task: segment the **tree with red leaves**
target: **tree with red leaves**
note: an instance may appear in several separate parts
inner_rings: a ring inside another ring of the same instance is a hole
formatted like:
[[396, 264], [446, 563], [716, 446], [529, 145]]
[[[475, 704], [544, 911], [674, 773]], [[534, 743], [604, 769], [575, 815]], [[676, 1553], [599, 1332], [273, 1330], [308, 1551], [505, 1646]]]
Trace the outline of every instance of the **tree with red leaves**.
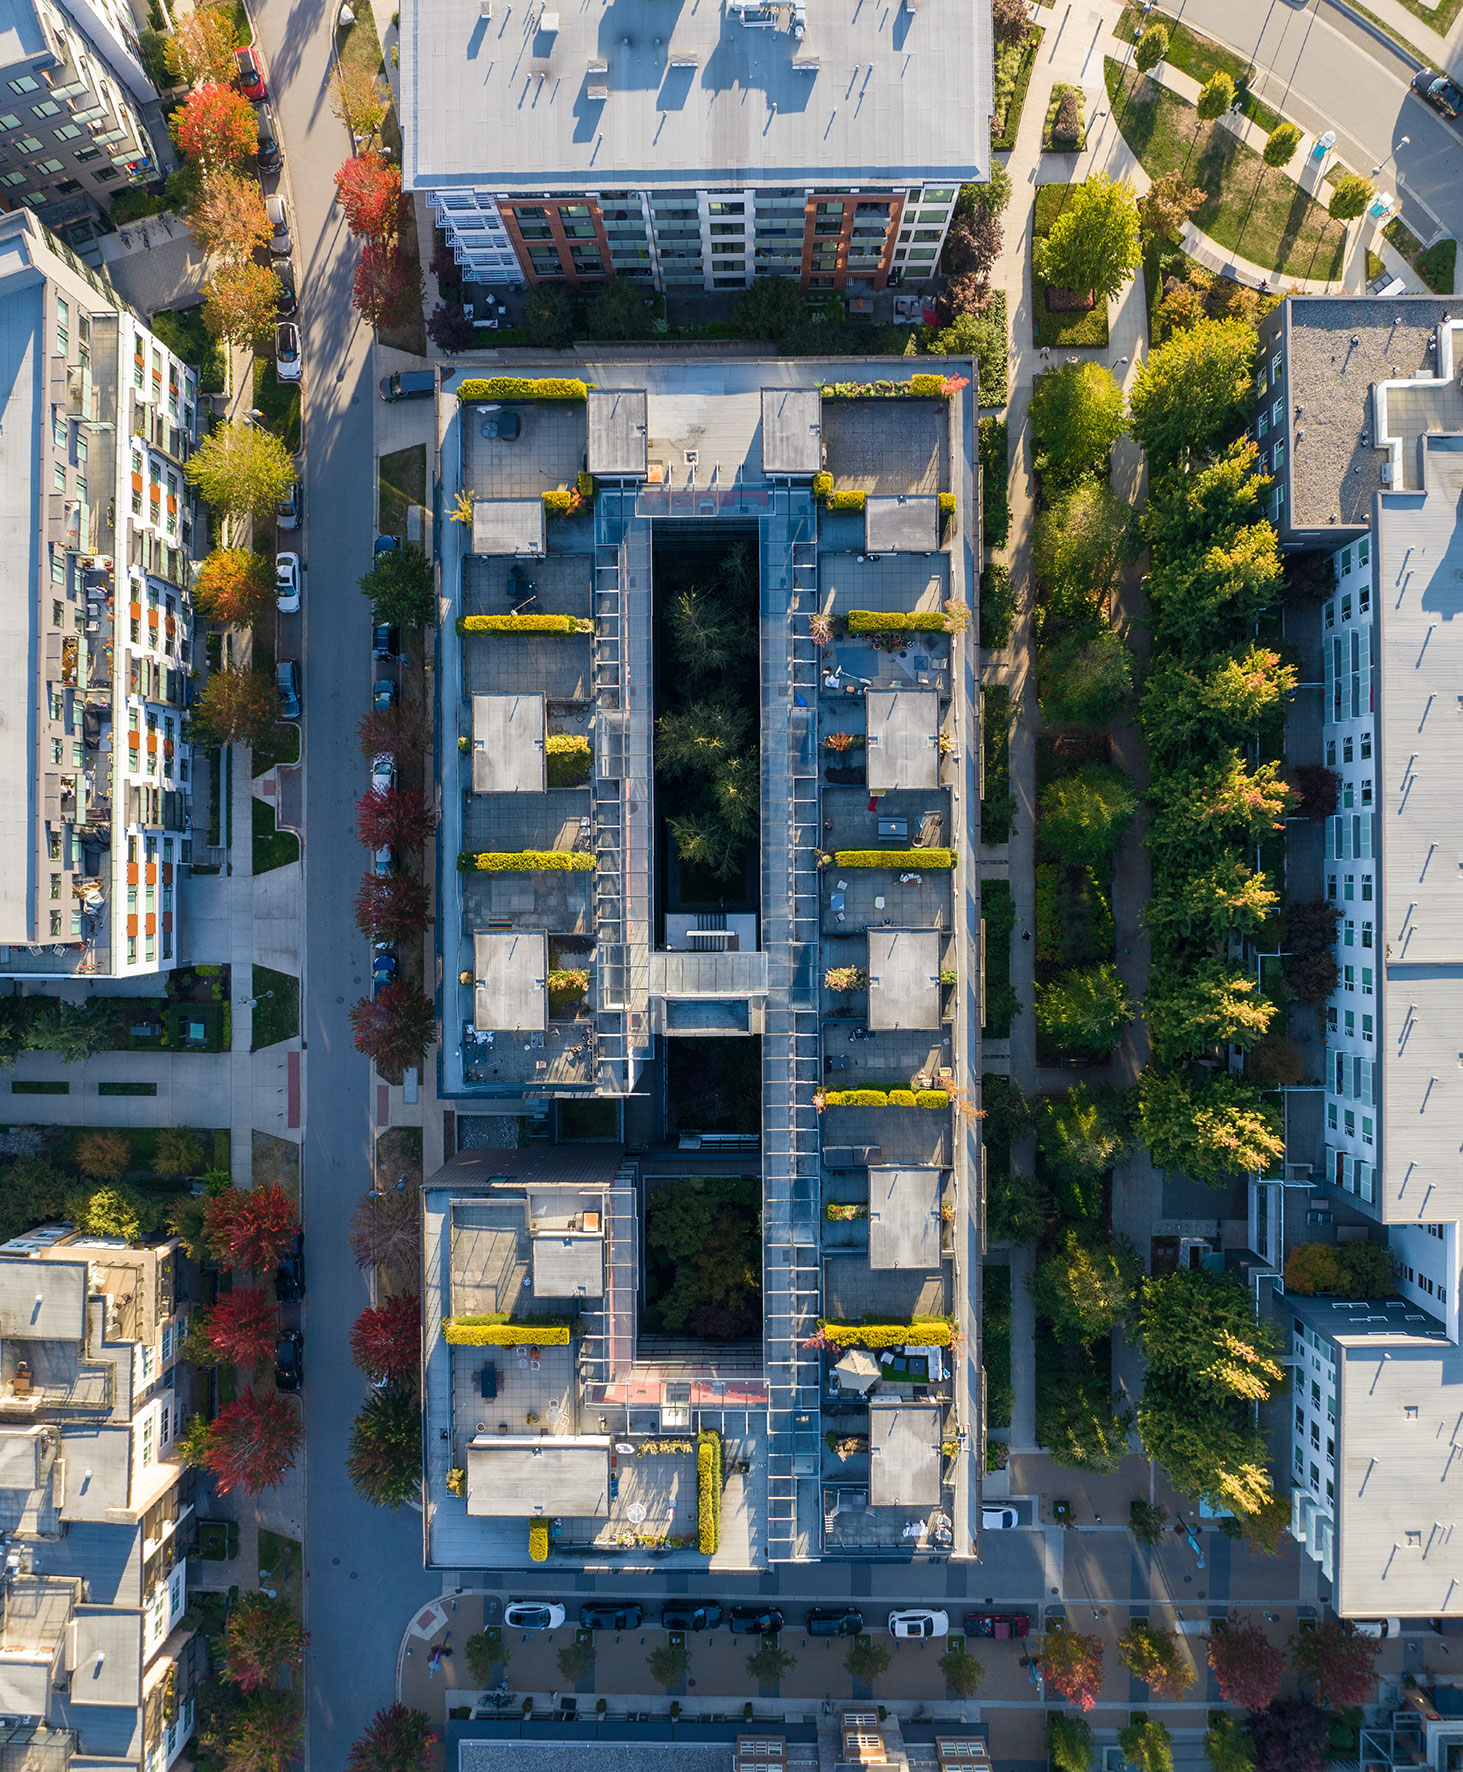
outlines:
[[258, 1396], [248, 1387], [236, 1401], [222, 1409], [209, 1428], [205, 1463], [215, 1478], [220, 1495], [237, 1488], [252, 1496], [279, 1483], [294, 1464], [302, 1433], [299, 1411], [279, 1394]]
[[364, 319], [377, 329], [403, 322], [421, 302], [421, 276], [399, 250], [395, 243], [371, 240], [364, 246], [353, 281], [351, 302]]
[[1265, 1710], [1248, 1714], [1244, 1723], [1252, 1747], [1253, 1772], [1322, 1772], [1330, 1725], [1326, 1713], [1305, 1698], [1291, 1696], [1273, 1700]]
[[358, 724], [358, 739], [362, 755], [368, 760], [382, 754], [391, 755], [398, 764], [418, 760], [424, 755], [428, 734], [428, 725], [422, 703], [398, 699], [385, 709], [371, 709]]
[[402, 199], [400, 168], [376, 151], [367, 151], [347, 159], [335, 174], [335, 185], [348, 228], [353, 234], [377, 241], [393, 240], [398, 230]]
[[398, 1701], [378, 1712], [351, 1748], [345, 1772], [428, 1772], [433, 1760], [432, 1750], [437, 1738], [425, 1713], [407, 1707]]
[[351, 1331], [351, 1347], [354, 1364], [371, 1377], [399, 1381], [415, 1377], [419, 1369], [421, 1324], [420, 1300], [415, 1294], [402, 1294], [377, 1307], [369, 1307], [361, 1313]]
[[1285, 1673], [1286, 1659], [1284, 1651], [1270, 1641], [1262, 1628], [1232, 1610], [1227, 1622], [1214, 1625], [1208, 1644], [1208, 1661], [1224, 1702], [1252, 1711], [1262, 1711], [1277, 1694]]
[[223, 1363], [254, 1367], [262, 1364], [273, 1355], [278, 1335], [276, 1301], [262, 1289], [239, 1288], [220, 1295], [207, 1317], [206, 1332], [210, 1349]]
[[361, 931], [373, 940], [406, 941], [422, 934], [430, 921], [428, 888], [410, 876], [401, 874], [382, 876], [368, 873], [363, 879], [355, 901], [355, 920]]
[[1309, 1686], [1316, 1702], [1325, 1708], [1344, 1709], [1373, 1701], [1378, 1640], [1361, 1635], [1350, 1621], [1329, 1617], [1312, 1628], [1299, 1631], [1290, 1641], [1291, 1661], [1298, 1680]]
[[251, 745], [260, 743], [272, 733], [278, 723], [279, 703], [274, 683], [264, 671], [238, 666], [226, 666], [211, 672], [193, 707], [193, 723], [199, 735], [221, 744], [246, 743]]
[[435, 1011], [431, 1000], [400, 982], [385, 987], [374, 999], [363, 998], [349, 1011], [357, 1049], [372, 1059], [385, 1077], [398, 1077], [406, 1067], [417, 1065], [435, 1036]]
[[238, 168], [258, 153], [257, 117], [249, 100], [233, 86], [210, 82], [195, 89], [170, 119], [170, 128], [180, 149], [187, 158], [199, 162], [205, 169]]
[[1090, 1710], [1096, 1704], [1103, 1678], [1103, 1639], [1063, 1629], [1044, 1633], [1037, 1654], [1042, 1677], [1062, 1698], [1082, 1711]]
[[276, 1184], [267, 1184], [247, 1190], [227, 1189], [207, 1199], [204, 1211], [204, 1239], [215, 1260], [230, 1267], [246, 1267], [259, 1274], [274, 1266], [299, 1227], [294, 1205]]
[[361, 843], [372, 850], [384, 847], [414, 849], [424, 845], [435, 827], [435, 819], [423, 795], [418, 790], [389, 787], [383, 789], [371, 788], [359, 801], [357, 807], [357, 824]]
[[296, 1673], [302, 1669], [307, 1636], [287, 1601], [261, 1592], [241, 1594], [229, 1612], [222, 1674], [247, 1694], [273, 1685], [280, 1668]]

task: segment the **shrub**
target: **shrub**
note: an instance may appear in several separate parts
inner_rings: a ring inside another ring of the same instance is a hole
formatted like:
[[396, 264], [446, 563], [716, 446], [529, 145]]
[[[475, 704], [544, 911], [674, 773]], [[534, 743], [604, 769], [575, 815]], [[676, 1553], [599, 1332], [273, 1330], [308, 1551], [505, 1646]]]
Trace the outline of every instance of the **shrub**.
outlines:
[[980, 582], [980, 646], [989, 649], [1003, 648], [1009, 644], [1017, 610], [1009, 566], [999, 562], [993, 562], [984, 568]]
[[986, 545], [998, 550], [1006, 545], [1010, 529], [1008, 432], [1005, 419], [985, 418], [978, 422], [979, 454], [983, 524], [983, 539]]
[[950, 848], [933, 847], [916, 849], [864, 850], [839, 850], [833, 852], [834, 865], [843, 868], [949, 869], [954, 867], [955, 852]]
[[594, 475], [586, 470], [582, 470], [577, 474], [575, 491], [580, 499], [587, 503], [593, 501], [597, 495], [597, 483]]
[[541, 496], [546, 518], [551, 521], [564, 519], [573, 514], [578, 502], [577, 493], [562, 489], [550, 489], [543, 492]]
[[866, 493], [860, 489], [829, 492], [825, 500], [826, 506], [830, 512], [859, 513], [864, 511], [866, 503]]
[[573, 734], [549, 734], [545, 741], [547, 781], [550, 787], [579, 785], [587, 778], [592, 762], [593, 753], [591, 744], [585, 736]]
[[547, 1320], [538, 1322], [528, 1320], [493, 1322], [464, 1317], [444, 1321], [443, 1338], [450, 1345], [477, 1346], [564, 1345], [570, 1342], [571, 1335], [568, 1323]]
[[812, 494], [815, 499], [825, 500], [832, 494], [834, 485], [832, 473], [825, 471], [820, 471], [813, 476], [811, 487]]
[[530, 378], [501, 376], [489, 378], [465, 378], [456, 389], [458, 400], [464, 404], [479, 401], [524, 400], [586, 402], [588, 389], [585, 381], [569, 378]]
[[595, 865], [594, 856], [582, 851], [522, 851], [518, 852], [460, 852], [458, 860], [459, 871], [502, 872], [570, 871], [592, 871]]
[[949, 1107], [949, 1096], [945, 1090], [923, 1090], [917, 1092], [905, 1089], [885, 1090], [866, 1088], [860, 1089], [826, 1091], [823, 1100], [825, 1107], [849, 1106], [882, 1107], [899, 1106], [944, 1109]]
[[560, 614], [483, 614], [459, 617], [457, 623], [458, 633], [545, 633], [574, 634], [593, 633], [593, 623], [590, 619]]
[[892, 1107], [912, 1107], [916, 1105], [915, 1093], [911, 1090], [903, 1089], [892, 1089], [888, 1092], [887, 1099], [888, 1105]]
[[867, 972], [858, 966], [829, 967], [825, 972], [824, 982], [829, 989], [836, 992], [847, 992], [865, 988], [867, 984]]
[[697, 1435], [698, 1548], [702, 1554], [713, 1554], [719, 1545], [723, 1466], [722, 1441], [719, 1433], [707, 1429]]
[[947, 617], [942, 613], [927, 610], [914, 612], [850, 610], [847, 617], [848, 633], [853, 634], [916, 631], [947, 632]]
[[837, 1348], [890, 1349], [907, 1345], [949, 1347], [952, 1343], [954, 1326], [952, 1321], [934, 1319], [917, 1323], [899, 1324], [864, 1323], [859, 1325], [820, 1321], [819, 1332], [827, 1343]]
[[549, 1553], [549, 1527], [546, 1519], [533, 1519], [529, 1526], [529, 1552], [531, 1560], [536, 1563], [547, 1561]]

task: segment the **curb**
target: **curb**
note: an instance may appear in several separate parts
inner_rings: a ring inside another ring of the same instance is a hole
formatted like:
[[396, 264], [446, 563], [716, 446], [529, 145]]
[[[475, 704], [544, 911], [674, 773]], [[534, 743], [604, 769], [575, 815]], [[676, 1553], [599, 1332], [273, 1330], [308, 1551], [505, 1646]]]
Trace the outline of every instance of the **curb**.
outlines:
[[1413, 66], [1415, 71], [1425, 68], [1428, 64], [1420, 60], [1413, 49], [1391, 34], [1386, 28], [1342, 0], [1321, 0], [1321, 4], [1327, 5], [1348, 18]]

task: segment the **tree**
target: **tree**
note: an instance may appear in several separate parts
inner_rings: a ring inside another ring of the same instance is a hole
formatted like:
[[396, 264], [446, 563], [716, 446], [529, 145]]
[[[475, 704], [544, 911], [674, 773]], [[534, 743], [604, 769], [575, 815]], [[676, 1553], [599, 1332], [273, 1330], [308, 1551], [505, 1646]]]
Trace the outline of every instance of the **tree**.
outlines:
[[423, 846], [435, 827], [435, 818], [422, 793], [414, 789], [392, 787], [372, 788], [358, 801], [356, 811], [357, 830], [362, 844], [372, 850], [389, 847], [404, 850], [414, 850]]
[[1249, 1738], [1255, 1772], [1322, 1772], [1330, 1724], [1325, 1712], [1307, 1700], [1295, 1696], [1273, 1699], [1265, 1711], [1250, 1714], [1243, 1724]]
[[1068, 865], [1101, 867], [1115, 854], [1137, 809], [1138, 795], [1131, 781], [1121, 770], [1109, 765], [1093, 763], [1085, 765], [1074, 774], [1051, 781], [1042, 789], [1038, 803], [1041, 844]]
[[561, 1677], [568, 1685], [573, 1686], [590, 1675], [595, 1665], [596, 1653], [593, 1640], [583, 1640], [577, 1637], [558, 1651], [556, 1659]]
[[545, 282], [536, 285], [527, 293], [525, 323], [530, 344], [539, 349], [564, 349], [573, 343], [575, 328], [575, 304], [573, 295], [563, 282]]
[[1213, 121], [1229, 111], [1236, 99], [1236, 87], [1233, 77], [1222, 69], [1214, 73], [1201, 89], [1196, 106], [1198, 118], [1202, 121]]
[[881, 1644], [856, 1639], [845, 1658], [844, 1665], [851, 1679], [856, 1682], [870, 1684], [882, 1677], [889, 1667], [891, 1656], [890, 1650]]
[[260, 1289], [237, 1288], [230, 1292], [222, 1293], [207, 1315], [207, 1335], [211, 1349], [223, 1364], [253, 1367], [261, 1366], [274, 1355], [279, 1331], [277, 1307], [273, 1296]]
[[384, 1304], [364, 1310], [353, 1325], [350, 1338], [352, 1357], [355, 1364], [370, 1377], [398, 1381], [414, 1378], [419, 1370], [421, 1355], [421, 1300], [414, 1294], [401, 1294], [389, 1298]]
[[1035, 378], [1030, 403], [1030, 423], [1036, 443], [1035, 460], [1048, 496], [1071, 486], [1086, 475], [1105, 475], [1112, 446], [1126, 429], [1123, 395], [1119, 384], [1104, 366], [1091, 361], [1048, 370]]
[[1290, 779], [1299, 799], [1292, 816], [1299, 818], [1320, 819], [1334, 815], [1339, 804], [1340, 779], [1336, 772], [1322, 764], [1293, 764], [1290, 770]]
[[351, 298], [353, 306], [372, 327], [378, 330], [405, 322], [420, 305], [422, 290], [421, 272], [401, 251], [395, 241], [368, 240], [363, 247], [354, 275]]
[[190, 87], [206, 82], [228, 83], [238, 76], [235, 58], [237, 36], [230, 16], [220, 8], [204, 6], [180, 13], [175, 31], [165, 41], [164, 54], [168, 70], [177, 81]]
[[185, 468], [185, 476], [217, 514], [229, 518], [250, 516], [257, 520], [266, 519], [298, 479], [298, 472], [283, 440], [271, 432], [244, 421], [227, 421], [219, 425], [193, 449]]
[[1125, 640], [1103, 621], [1084, 623], [1038, 653], [1038, 698], [1044, 716], [1050, 723], [1070, 723], [1098, 727], [1106, 725], [1132, 693], [1133, 656]]
[[395, 1508], [411, 1500], [420, 1492], [422, 1457], [421, 1409], [413, 1389], [392, 1384], [383, 1390], [373, 1390], [355, 1418], [348, 1445], [346, 1459], [347, 1470], [359, 1495], [376, 1506]]
[[1277, 762], [1262, 763], [1252, 770], [1238, 751], [1231, 750], [1209, 765], [1155, 775], [1151, 792], [1154, 809], [1149, 831], [1149, 845], [1159, 865], [1210, 856], [1238, 841], [1251, 842], [1282, 828], [1291, 799], [1289, 786], [1279, 775]]
[[1164, 879], [1155, 881], [1154, 895], [1142, 913], [1143, 920], [1157, 944], [1169, 950], [1188, 943], [1208, 947], [1225, 941], [1231, 932], [1248, 938], [1256, 935], [1279, 901], [1279, 894], [1269, 885], [1266, 875], [1252, 871], [1240, 856], [1227, 853], [1193, 872], [1181, 872], [1177, 864], [1164, 870]]
[[1205, 1757], [1211, 1772], [1253, 1772], [1254, 1761], [1249, 1737], [1241, 1723], [1232, 1717], [1219, 1716], [1207, 1729], [1203, 1743]]
[[1299, 125], [1281, 120], [1269, 134], [1262, 156], [1266, 165], [1272, 168], [1279, 169], [1289, 164], [1301, 140], [1302, 132]]
[[994, 34], [998, 43], [1012, 45], [1024, 42], [1031, 28], [1031, 15], [1027, 0], [993, 0], [992, 22]]
[[1065, 1629], [1056, 1630], [1048, 1629], [1039, 1641], [1036, 1654], [1044, 1680], [1064, 1699], [1084, 1712], [1095, 1707], [1103, 1679], [1103, 1639], [1093, 1635], [1086, 1635]]
[[[1141, 234], [1145, 241], [1176, 239], [1188, 219], [1203, 202], [1206, 194], [1203, 187], [1188, 184], [1180, 171], [1176, 169], [1154, 180], [1138, 203]], [[1163, 27], [1156, 25], [1149, 28], [1144, 38]]]
[[227, 263], [244, 262], [269, 241], [272, 233], [257, 180], [222, 168], [205, 169], [186, 214], [187, 225], [203, 255]]
[[1169, 46], [1169, 33], [1162, 21], [1156, 21], [1144, 30], [1135, 47], [1134, 62], [1140, 72], [1147, 73], [1166, 59]]
[[778, 342], [800, 326], [807, 315], [802, 290], [798, 281], [792, 277], [766, 276], [755, 278], [752, 284], [737, 295], [734, 311], [734, 325], [739, 337]]
[[291, 1243], [299, 1228], [296, 1208], [278, 1184], [268, 1183], [245, 1189], [229, 1188], [211, 1196], [205, 1206], [205, 1238], [214, 1259], [226, 1267], [244, 1267], [257, 1274], [273, 1268]]
[[304, 1725], [297, 1698], [292, 1692], [260, 1690], [245, 1699], [234, 1712], [228, 1726], [226, 1762], [230, 1772], [283, 1772], [297, 1756]]
[[668, 1692], [672, 1686], [684, 1684], [689, 1669], [690, 1661], [689, 1652], [684, 1642], [666, 1644], [652, 1650], [647, 1657], [647, 1663], [652, 1679]]
[[[992, 161], [986, 182], [967, 184], [960, 187], [955, 214], [963, 214], [978, 210], [997, 216], [1003, 213], [1009, 203], [1012, 192], [1012, 184], [1009, 172], [1000, 161]], [[1030, 13], [1025, 12], [1022, 30], [1016, 41], [1020, 41], [1030, 26]], [[1025, 0], [1021, 0], [1024, 12]]]
[[1301, 1295], [1330, 1294], [1356, 1299], [1384, 1298], [1395, 1294], [1394, 1262], [1390, 1249], [1384, 1244], [1365, 1241], [1340, 1246], [1318, 1243], [1298, 1243], [1288, 1253], [1285, 1269], [1285, 1290]]
[[1049, 594], [1046, 616], [1076, 624], [1094, 619], [1123, 566], [1131, 556], [1133, 527], [1131, 506], [1114, 495], [1106, 484], [1087, 477], [1053, 498], [1036, 522], [1033, 538], [1034, 562], [1038, 579]]
[[[1044, 1169], [1057, 1183], [1079, 1188], [1108, 1172], [1125, 1159], [1133, 1142], [1123, 1093], [1110, 1085], [1077, 1083], [1064, 1093], [1043, 1099], [1037, 1123], [1037, 1139]], [[1070, 1200], [1063, 1206], [1067, 1215], [1075, 1215]]]
[[433, 1749], [438, 1737], [425, 1713], [408, 1707], [398, 1701], [377, 1712], [349, 1751], [346, 1772], [429, 1772], [434, 1760]]
[[1375, 196], [1376, 188], [1370, 179], [1360, 174], [1350, 173], [1340, 178], [1333, 188], [1329, 204], [1329, 214], [1335, 220], [1346, 223], [1362, 215]]
[[612, 275], [604, 279], [586, 304], [586, 327], [589, 338], [596, 340], [632, 340], [650, 335], [653, 297], [648, 284], [626, 276]]
[[220, 1495], [238, 1488], [250, 1496], [279, 1483], [294, 1464], [302, 1433], [299, 1411], [278, 1394], [256, 1395], [251, 1386], [218, 1413], [210, 1427], [205, 1464], [214, 1477]]
[[1109, 962], [1068, 972], [1045, 984], [1038, 983], [1035, 1008], [1037, 1028], [1052, 1046], [1098, 1058], [1107, 1056], [1113, 1049], [1123, 1028], [1133, 1019], [1133, 1007], [1115, 965]]
[[75, 1164], [83, 1175], [99, 1180], [116, 1181], [132, 1166], [130, 1146], [124, 1134], [114, 1130], [97, 1130], [85, 1134], [78, 1140], [74, 1154]]
[[477, 341], [477, 327], [459, 302], [438, 302], [426, 322], [426, 329], [429, 339], [447, 354], [455, 354], [471, 349]]
[[504, 1631], [498, 1630], [491, 1637], [486, 1629], [469, 1636], [464, 1647], [466, 1668], [469, 1682], [474, 1687], [485, 1688], [495, 1683], [496, 1679], [505, 1677], [511, 1656], [511, 1650]]
[[1091, 1727], [1083, 1718], [1069, 1716], [1060, 1712], [1048, 1711], [1045, 1720], [1045, 1736], [1050, 1772], [1091, 1772], [1094, 1755], [1094, 1739]]
[[204, 285], [203, 322], [211, 334], [229, 344], [258, 351], [268, 347], [272, 339], [283, 286], [274, 270], [249, 261], [219, 263]]
[[1118, 1731], [1118, 1743], [1126, 1762], [1140, 1772], [1173, 1772], [1173, 1738], [1166, 1725], [1156, 1719], [1134, 1720]]
[[762, 1685], [777, 1687], [784, 1675], [796, 1665], [796, 1657], [783, 1650], [778, 1642], [764, 1638], [757, 1651], [747, 1657], [746, 1665], [748, 1676]]
[[1318, 1704], [1328, 1709], [1342, 1710], [1374, 1701], [1378, 1640], [1361, 1634], [1350, 1620], [1329, 1615], [1319, 1622], [1296, 1633], [1289, 1643], [1293, 1671]]
[[937, 1660], [945, 1679], [948, 1691], [958, 1698], [969, 1698], [974, 1695], [985, 1675], [984, 1665], [970, 1653], [963, 1642], [956, 1640]]
[[1207, 1655], [1223, 1701], [1251, 1711], [1262, 1711], [1277, 1694], [1285, 1674], [1286, 1656], [1280, 1647], [1271, 1643], [1262, 1628], [1232, 1610], [1227, 1620], [1211, 1627]]
[[1131, 185], [1126, 179], [1116, 181], [1098, 171], [1076, 187], [1045, 239], [1036, 243], [1034, 262], [1038, 274], [1050, 285], [1080, 291], [1090, 290], [1099, 301], [1115, 296], [1132, 275], [1141, 261], [1137, 204]]
[[1035, 1426], [1037, 1440], [1060, 1465], [1104, 1474], [1116, 1471], [1129, 1453], [1129, 1435], [1133, 1420], [1132, 1412], [1115, 1398], [1111, 1388], [1107, 1352], [1103, 1349], [1100, 1365], [1086, 1348], [1066, 1346], [1060, 1371], [1047, 1377], [1037, 1393]]
[[1001, 250], [1004, 232], [997, 214], [984, 207], [974, 205], [962, 212], [958, 207], [947, 234], [946, 247], [946, 260], [952, 272], [970, 274], [982, 281], [986, 279]]
[[114, 1238], [129, 1244], [137, 1241], [142, 1230], [140, 1198], [131, 1191], [113, 1186], [103, 1186], [70, 1194], [65, 1204], [65, 1216], [78, 1229], [92, 1236]]
[[223, 627], [249, 628], [265, 613], [274, 598], [274, 582], [268, 558], [252, 550], [240, 547], [215, 548], [196, 568], [193, 589], [195, 607], [209, 620]]
[[1266, 1173], [1283, 1160], [1284, 1144], [1275, 1107], [1253, 1087], [1227, 1076], [1212, 1076], [1202, 1084], [1192, 1084], [1180, 1076], [1164, 1076], [1148, 1071], [1139, 1082], [1136, 1130], [1156, 1166], [1178, 1170], [1207, 1185], [1223, 1185], [1238, 1175]]
[[1130, 400], [1130, 430], [1148, 454], [1152, 473], [1162, 472], [1186, 449], [1200, 458], [1245, 424], [1252, 401], [1251, 373], [1258, 340], [1252, 327], [1238, 320], [1201, 320], [1154, 348], [1134, 376]]
[[1047, 1318], [1058, 1341], [1083, 1345], [1108, 1334], [1130, 1311], [1143, 1265], [1130, 1245], [1068, 1227], [1028, 1277], [1027, 1284], [1038, 1315]]
[[1268, 521], [1248, 526], [1186, 561], [1166, 561], [1149, 575], [1148, 587], [1157, 619], [1155, 625], [1161, 640], [1191, 655], [1235, 644], [1248, 635], [1258, 614], [1278, 597], [1283, 575], [1275, 531]]
[[338, 58], [331, 84], [331, 109], [356, 139], [373, 137], [391, 106], [390, 91], [381, 72], [370, 68], [360, 60]]
[[1279, 653], [1253, 642], [1243, 653], [1221, 655], [1196, 671], [1175, 659], [1151, 671], [1140, 708], [1140, 720], [1147, 742], [1172, 768], [1197, 749], [1247, 743], [1259, 723], [1278, 720], [1298, 680], [1295, 667], [1281, 662]]
[[1049, 1222], [1050, 1206], [1044, 1191], [1035, 1178], [1008, 1169], [990, 1175], [987, 1204], [987, 1237], [993, 1246], [1008, 1245], [1017, 1246], [1037, 1242]]
[[1157, 1063], [1174, 1064], [1186, 1058], [1202, 1058], [1222, 1044], [1231, 1043], [1246, 1047], [1265, 1033], [1279, 1008], [1275, 1002], [1260, 995], [1256, 979], [1225, 960], [1211, 960], [1192, 970], [1157, 973], [1145, 1000], [1144, 1011]]
[[1239, 531], [1264, 520], [1262, 497], [1272, 482], [1258, 471], [1258, 450], [1253, 440], [1243, 438], [1229, 445], [1197, 471], [1184, 472], [1171, 467], [1153, 489], [1140, 521], [1155, 563], [1166, 564], [1205, 552], [1215, 542], [1228, 545]]
[[362, 756], [369, 760], [384, 754], [391, 756], [399, 765], [420, 763], [424, 756], [430, 727], [421, 702], [398, 699], [385, 709], [371, 709], [358, 724], [358, 741]]
[[238, 1597], [228, 1613], [222, 1674], [248, 1694], [272, 1686], [281, 1668], [297, 1674], [303, 1667], [307, 1636], [287, 1600], [260, 1592], [247, 1592]]
[[407, 545], [375, 555], [371, 570], [359, 580], [361, 592], [370, 600], [376, 620], [410, 628], [419, 628], [432, 624], [435, 614], [435, 596], [432, 563], [419, 547]]
[[430, 921], [430, 895], [427, 887], [409, 875], [399, 873], [383, 876], [371, 872], [364, 876], [355, 901], [355, 919], [358, 927], [371, 939], [404, 942], [422, 935]]
[[339, 202], [350, 233], [375, 241], [394, 239], [398, 231], [402, 207], [401, 167], [376, 151], [368, 150], [349, 157], [336, 172], [335, 185]]
[[417, 1277], [420, 1261], [420, 1201], [411, 1193], [389, 1189], [377, 1197], [363, 1196], [353, 1211], [348, 1234], [354, 1257], [361, 1268], [380, 1267], [392, 1283], [409, 1283]]
[[210, 83], [195, 88], [169, 121], [171, 132], [182, 153], [208, 171], [239, 168], [258, 154], [258, 122], [250, 101], [232, 84]]
[[278, 722], [279, 705], [274, 683], [262, 671], [236, 666], [226, 666], [211, 673], [193, 708], [193, 729], [205, 742], [259, 744], [273, 732]]
[[655, 761], [657, 769], [675, 778], [690, 778], [716, 771], [746, 746], [750, 727], [746, 711], [726, 701], [703, 702], [662, 715], [656, 723]]
[[401, 981], [385, 987], [374, 999], [363, 998], [349, 1011], [356, 1049], [372, 1059], [384, 1076], [418, 1065], [427, 1049], [436, 1039], [435, 1007], [430, 999]]
[[1145, 1621], [1133, 1620], [1118, 1638], [1117, 1651], [1120, 1659], [1133, 1676], [1148, 1685], [1152, 1698], [1169, 1701], [1180, 1699], [1194, 1682], [1195, 1671], [1175, 1632], [1154, 1628]]
[[1140, 1497], [1133, 1497], [1129, 1505], [1129, 1531], [1137, 1542], [1152, 1547], [1162, 1542], [1167, 1523], [1167, 1513], [1163, 1507]]

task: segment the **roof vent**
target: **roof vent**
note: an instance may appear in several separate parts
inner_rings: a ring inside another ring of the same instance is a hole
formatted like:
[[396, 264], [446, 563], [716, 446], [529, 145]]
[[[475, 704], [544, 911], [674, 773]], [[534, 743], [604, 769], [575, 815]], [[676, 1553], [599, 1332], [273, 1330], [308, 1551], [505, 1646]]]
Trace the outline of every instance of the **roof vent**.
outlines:
[[700, 65], [698, 59], [695, 55], [678, 54], [670, 56], [668, 63], [669, 69], [694, 70]]
[[587, 65], [587, 73], [592, 76], [602, 76], [607, 75], [609, 70], [607, 61], [600, 58], [590, 59]]
[[543, 10], [539, 17], [537, 28], [539, 32], [548, 35], [557, 35], [560, 29], [560, 15], [558, 11]]
[[606, 102], [610, 94], [610, 88], [603, 84], [590, 84], [586, 90], [586, 96], [589, 101], [599, 103]]

